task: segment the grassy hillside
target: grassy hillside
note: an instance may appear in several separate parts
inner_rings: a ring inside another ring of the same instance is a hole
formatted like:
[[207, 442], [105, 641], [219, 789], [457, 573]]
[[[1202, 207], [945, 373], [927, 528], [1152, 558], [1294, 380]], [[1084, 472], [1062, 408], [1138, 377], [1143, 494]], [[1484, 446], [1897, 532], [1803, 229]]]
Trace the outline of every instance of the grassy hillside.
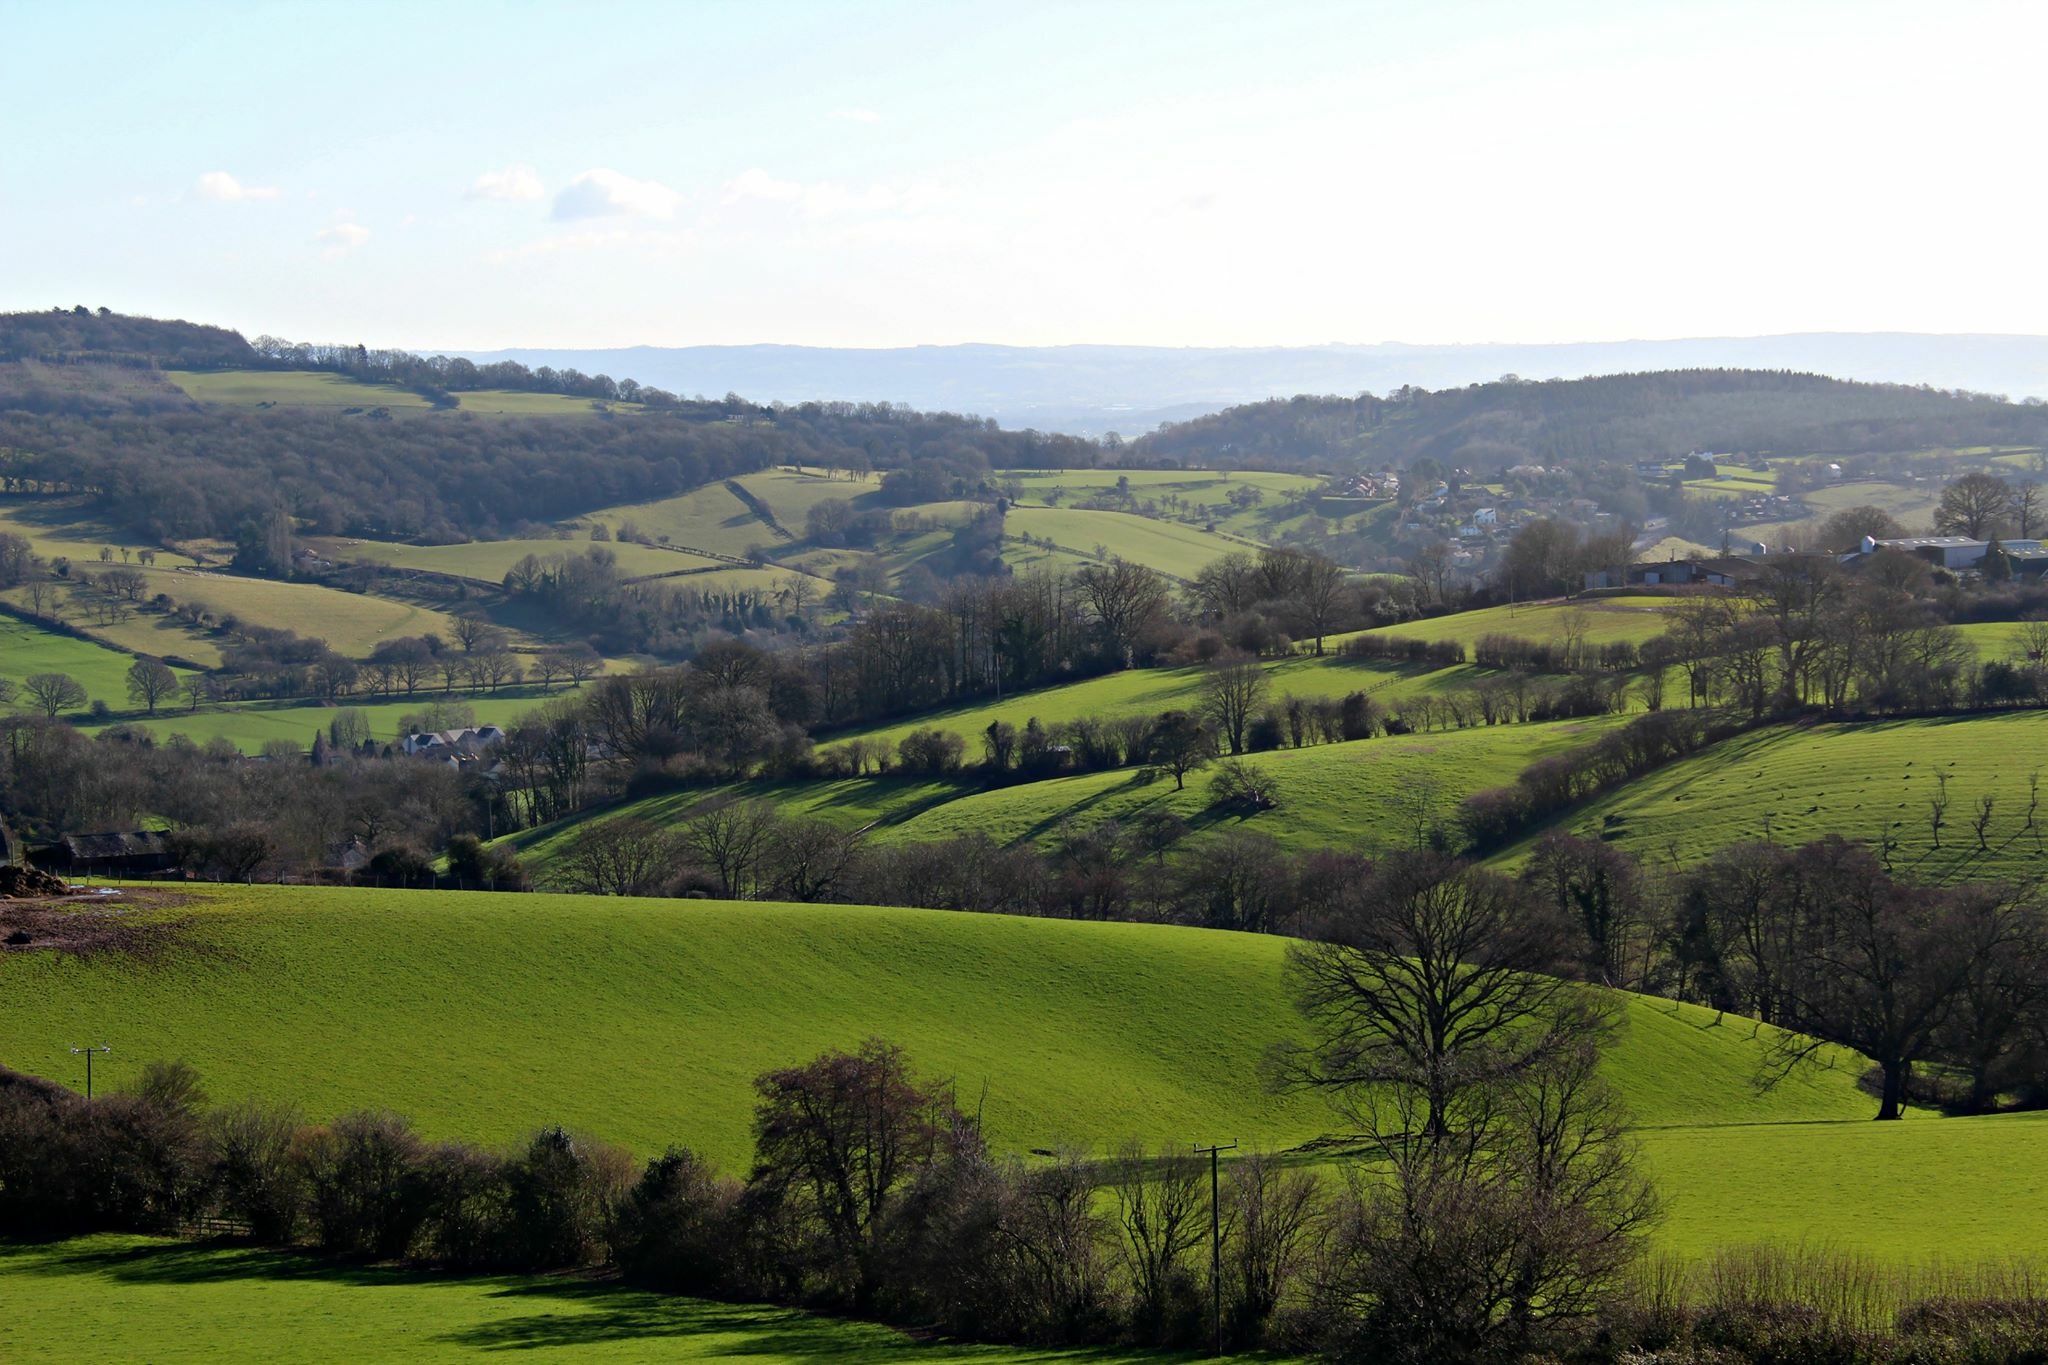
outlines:
[[574, 523], [579, 526], [601, 524], [616, 532], [620, 526], [631, 522], [646, 537], [683, 547], [743, 557], [753, 545], [768, 545], [778, 539], [751, 509], [722, 483], [711, 483], [677, 496], [652, 502], [615, 507], [589, 514]]
[[1620, 596], [1497, 606], [1376, 628], [1368, 633], [1429, 640], [1455, 640], [1470, 646], [1483, 636], [1495, 634], [1538, 640], [1560, 639], [1569, 624], [1579, 625], [1588, 644], [1601, 644], [1620, 641], [1640, 643], [1663, 633], [1667, 626], [1662, 616], [1680, 600], [1666, 597]]
[[[1898, 845], [1892, 861], [1900, 875], [1928, 881], [2001, 878], [2036, 881], [2048, 872], [2048, 712], [2035, 712], [1770, 728], [1735, 738], [1640, 779], [1572, 813], [1562, 825], [1584, 836], [1605, 839], [1647, 859], [1692, 862], [1734, 842], [1766, 838], [1791, 846], [1834, 833], [1876, 844], [1886, 832]], [[1928, 803], [1939, 791], [1936, 773], [1948, 775], [1949, 804], [1939, 850], [1935, 849]], [[2029, 773], [2043, 774], [2043, 804], [2036, 831], [2025, 830]], [[1993, 815], [1982, 850], [1971, 826], [1982, 796], [1994, 797]]]
[[[112, 1042], [106, 1077], [116, 1084], [151, 1056], [189, 1057], [217, 1097], [256, 1093], [300, 1100], [318, 1113], [374, 1102], [412, 1113], [429, 1132], [507, 1141], [556, 1120], [625, 1142], [643, 1154], [683, 1140], [734, 1166], [748, 1150], [749, 1079], [760, 1070], [877, 1033], [905, 1045], [924, 1068], [953, 1078], [1003, 1149], [1223, 1134], [1252, 1144], [1293, 1145], [1333, 1126], [1319, 1100], [1268, 1095], [1257, 1082], [1259, 1055], [1296, 1028], [1279, 983], [1283, 940], [1185, 929], [881, 909], [266, 888], [205, 888], [163, 914], [188, 920], [183, 946], [147, 959], [54, 959], [35, 952], [9, 955], [0, 1004], [6, 1063], [75, 1082], [68, 1042], [88, 1035]], [[1672, 1216], [1659, 1237], [1679, 1251], [1800, 1232], [1898, 1257], [2040, 1248], [2048, 1210], [2048, 1121], [2026, 1118], [1867, 1123], [1873, 1102], [1853, 1084], [1858, 1063], [1802, 1072], [1771, 1092], [1752, 1085], [1761, 1044], [1752, 1024], [1669, 1002], [1627, 997], [1623, 1035], [1607, 1065], [1643, 1124], [1649, 1166], [1671, 1194]]]
[[85, 497], [0, 496], [0, 533], [17, 535], [29, 540], [33, 553], [47, 560], [68, 559], [87, 569], [97, 568], [102, 549], [115, 550], [117, 564], [122, 548], [134, 552], [151, 549], [159, 566], [188, 566], [196, 562], [190, 557], [164, 548], [147, 546], [130, 534], [116, 530], [96, 520], [85, 505]]
[[[986, 728], [999, 718], [1022, 728], [1032, 717], [1047, 725], [1092, 716], [1105, 719], [1199, 706], [1206, 669], [1201, 666], [1126, 670], [1086, 680], [1026, 691], [1005, 699], [931, 711], [910, 720], [873, 726], [833, 736], [832, 743], [861, 737], [893, 744], [914, 730], [936, 727], [962, 735], [974, 753]], [[1262, 660], [1272, 701], [1290, 695], [1331, 699], [1361, 690], [1389, 703], [1416, 692], [1473, 685], [1484, 673], [1469, 666], [1438, 670], [1330, 656]]]
[[1620, 718], [1493, 727], [1282, 750], [1249, 757], [1276, 780], [1280, 807], [1248, 817], [1211, 812], [1207, 772], [1192, 773], [1184, 790], [1176, 791], [1170, 775], [1146, 782], [1130, 769], [1074, 776], [975, 793], [933, 807], [886, 831], [893, 838], [928, 839], [982, 832], [1001, 842], [1053, 839], [1064, 826], [1088, 827], [1107, 819], [1129, 820], [1149, 810], [1170, 810], [1202, 831], [1243, 828], [1270, 834], [1291, 848], [1338, 847], [1367, 853], [1413, 844], [1418, 823], [1453, 817], [1458, 801], [1472, 792], [1511, 781], [1528, 763], [1586, 742]]
[[628, 542], [593, 544], [583, 539], [513, 539], [427, 546], [349, 538], [328, 538], [317, 543], [321, 552], [341, 561], [365, 561], [401, 568], [447, 574], [496, 585], [517, 562], [529, 554], [543, 558], [581, 555], [596, 547], [614, 554], [620, 571], [626, 578], [725, 568], [723, 561], [676, 550]]
[[[619, 1139], [644, 1154], [681, 1140], [737, 1166], [746, 1153], [754, 1074], [877, 1033], [904, 1045], [926, 1068], [953, 1077], [1004, 1148], [1110, 1144], [1136, 1134], [1162, 1140], [1215, 1129], [1268, 1145], [1300, 1143], [1332, 1124], [1319, 1099], [1267, 1096], [1256, 1082], [1261, 1052], [1296, 1028], [1279, 986], [1283, 940], [1161, 926], [1048, 921], [930, 911], [261, 887], [204, 889], [166, 914], [188, 920], [184, 947], [145, 961], [10, 954], [0, 1012], [8, 1065], [69, 1079], [71, 1035], [105, 1034], [116, 1047], [108, 1075], [116, 1081], [151, 1056], [189, 1057], [220, 1096], [253, 1092], [296, 1099], [319, 1111], [379, 1102], [412, 1114], [431, 1132], [506, 1141], [553, 1120]], [[1815, 1073], [1766, 1096], [1746, 1087], [1757, 1045], [1702, 1012], [1637, 1001], [1614, 1070], [1646, 1122], [1660, 1125], [1857, 1117], [1869, 1108], [1844, 1074]]]
[[[103, 700], [116, 711], [129, 708], [126, 675], [134, 657], [89, 641], [47, 631], [10, 616], [0, 615], [0, 677], [19, 684], [30, 675], [49, 672], [65, 673], [76, 679], [86, 690], [89, 700]], [[17, 708], [26, 707], [26, 698], [17, 697]]]
[[[1129, 513], [1056, 507], [1015, 506], [1008, 512], [1003, 529], [1007, 540], [1028, 536], [1072, 555], [1094, 558], [1115, 555], [1148, 566], [1178, 579], [1192, 579], [1201, 569], [1225, 555], [1251, 548], [1254, 543], [1188, 526]], [[1028, 562], [1031, 547], [1014, 545], [1017, 556]]]
[[485, 1360], [512, 1351], [525, 1361], [700, 1361], [745, 1359], [767, 1365], [828, 1359], [850, 1365], [913, 1361], [1032, 1365], [1042, 1362], [1138, 1362], [1176, 1358], [1116, 1350], [959, 1346], [914, 1340], [889, 1328], [764, 1306], [736, 1305], [637, 1292], [569, 1276], [444, 1277], [390, 1268], [348, 1267], [310, 1257], [246, 1248], [197, 1246], [137, 1237], [102, 1236], [52, 1244], [0, 1245], [0, 1288], [10, 1311], [0, 1315], [0, 1357], [11, 1361], [294, 1362], [441, 1362]]
[[[420, 393], [394, 384], [372, 383], [325, 371], [226, 370], [166, 371], [165, 376], [190, 397], [201, 403], [249, 407], [270, 406], [343, 410], [384, 407], [395, 414], [422, 414], [435, 411], [437, 406]], [[457, 393], [455, 411], [512, 416], [554, 416], [587, 415], [594, 409], [590, 399], [558, 394], [500, 390], [476, 390]], [[636, 404], [610, 404], [617, 409], [636, 409]]]
[[[285, 740], [308, 749], [316, 733], [325, 729], [343, 705], [363, 713], [376, 740], [389, 741], [400, 737], [400, 718], [442, 701], [470, 707], [479, 724], [504, 725], [574, 688], [525, 686], [484, 694], [425, 692], [411, 699], [385, 700], [346, 699], [334, 706], [316, 702], [254, 703], [191, 711], [167, 706], [158, 717], [127, 720], [122, 723], [149, 730], [161, 739], [181, 733], [200, 744], [224, 737], [246, 753], [258, 753], [268, 741]], [[127, 706], [124, 689], [120, 700], [123, 708]], [[104, 727], [86, 727], [90, 733]]]

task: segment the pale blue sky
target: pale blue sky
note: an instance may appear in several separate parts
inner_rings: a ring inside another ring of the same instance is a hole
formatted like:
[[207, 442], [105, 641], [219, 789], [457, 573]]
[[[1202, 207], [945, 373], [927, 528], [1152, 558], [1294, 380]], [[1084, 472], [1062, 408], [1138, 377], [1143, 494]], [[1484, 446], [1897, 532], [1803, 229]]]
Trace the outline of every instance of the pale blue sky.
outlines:
[[2021, 4], [1316, 3], [854, 4], [90, 4], [0, 0], [0, 309], [86, 302], [310, 339], [464, 348], [774, 341], [853, 346], [965, 341], [1190, 344], [1604, 339], [1821, 330], [2048, 331], [2048, 272], [2038, 270], [2048, 6]]

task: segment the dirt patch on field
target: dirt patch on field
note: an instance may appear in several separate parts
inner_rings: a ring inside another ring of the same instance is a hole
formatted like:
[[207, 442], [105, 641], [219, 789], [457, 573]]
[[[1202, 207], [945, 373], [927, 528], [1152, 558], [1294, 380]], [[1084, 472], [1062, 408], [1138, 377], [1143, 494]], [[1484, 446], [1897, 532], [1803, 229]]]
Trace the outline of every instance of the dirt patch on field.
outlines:
[[179, 944], [190, 921], [180, 917], [165, 917], [156, 912], [184, 903], [187, 898], [169, 892], [126, 890], [109, 894], [71, 895], [40, 899], [0, 899], [0, 954], [54, 952], [86, 957], [108, 954], [153, 958]]

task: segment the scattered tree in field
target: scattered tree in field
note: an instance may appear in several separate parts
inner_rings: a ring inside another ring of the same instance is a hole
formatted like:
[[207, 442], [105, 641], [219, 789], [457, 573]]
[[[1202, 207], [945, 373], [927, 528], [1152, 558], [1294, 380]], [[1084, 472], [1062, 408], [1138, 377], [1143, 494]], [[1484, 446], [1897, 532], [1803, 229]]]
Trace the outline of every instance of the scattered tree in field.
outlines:
[[1206, 763], [1214, 751], [1214, 736], [1197, 717], [1187, 712], [1175, 710], [1164, 713], [1154, 722], [1147, 736], [1146, 751], [1151, 761], [1171, 772], [1176, 782], [1176, 790], [1184, 789], [1186, 775]]
[[781, 821], [773, 806], [762, 801], [728, 800], [693, 814], [677, 830], [677, 846], [686, 860], [716, 877], [719, 896], [730, 899], [748, 897], [755, 892], [760, 871], [769, 855]]
[[1220, 658], [1210, 664], [1203, 677], [1201, 693], [1201, 707], [1204, 717], [1214, 726], [1214, 732], [1224, 738], [1232, 756], [1244, 752], [1246, 730], [1270, 686], [1265, 671], [1256, 658], [1237, 656]]
[[144, 706], [150, 715], [154, 715], [160, 703], [175, 696], [181, 684], [174, 671], [160, 660], [149, 658], [138, 658], [127, 671], [127, 691], [131, 701]]
[[1936, 790], [1934, 795], [1929, 798], [1929, 813], [1931, 834], [1934, 848], [1938, 850], [1942, 847], [1941, 832], [1946, 822], [1945, 818], [1951, 799], [1948, 791], [1950, 775], [1938, 770], [1934, 775]]
[[24, 692], [38, 709], [48, 718], [55, 719], [63, 711], [76, 709], [84, 705], [88, 698], [84, 687], [68, 674], [45, 672], [28, 676], [23, 683]]

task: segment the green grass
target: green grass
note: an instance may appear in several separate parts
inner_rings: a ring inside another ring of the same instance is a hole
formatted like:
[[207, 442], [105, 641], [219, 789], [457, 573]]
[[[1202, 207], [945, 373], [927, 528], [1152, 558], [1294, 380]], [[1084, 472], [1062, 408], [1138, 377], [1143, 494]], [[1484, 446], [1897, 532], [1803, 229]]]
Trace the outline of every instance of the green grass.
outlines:
[[984, 791], [936, 805], [887, 830], [889, 837], [912, 840], [985, 833], [1002, 843], [1053, 840], [1063, 827], [1086, 828], [1111, 818], [1125, 822], [1151, 810], [1171, 810], [1203, 833], [1239, 828], [1263, 832], [1296, 850], [1330, 847], [1370, 853], [1413, 844], [1417, 819], [1453, 819], [1458, 801], [1477, 790], [1510, 782], [1529, 762], [1588, 742], [1620, 719], [1500, 726], [1282, 750], [1247, 756], [1274, 779], [1279, 793], [1279, 808], [1247, 817], [1210, 812], [1209, 772], [1190, 773], [1185, 790], [1176, 791], [1170, 775], [1146, 782], [1130, 769], [1074, 776]]
[[[1213, 1129], [1265, 1146], [1293, 1145], [1330, 1129], [1334, 1119], [1315, 1097], [1268, 1095], [1256, 1081], [1261, 1053], [1297, 1028], [1280, 985], [1283, 939], [1179, 928], [854, 907], [258, 887], [202, 889], [167, 914], [188, 917], [187, 947], [143, 960], [10, 954], [0, 1017], [8, 1065], [70, 1081], [73, 1035], [105, 1035], [115, 1048], [105, 1078], [115, 1084], [150, 1057], [189, 1058], [218, 1097], [258, 1094], [298, 1101], [317, 1116], [374, 1102], [411, 1114], [428, 1133], [508, 1142], [553, 1121], [621, 1141], [643, 1155], [682, 1141], [737, 1169], [747, 1154], [754, 1075], [878, 1033], [906, 1047], [924, 1069], [951, 1077], [985, 1114], [993, 1142], [1007, 1151], [1072, 1143], [1098, 1150], [1135, 1135], [1159, 1142]], [[1633, 999], [1613, 1072], [1646, 1123], [1783, 1122], [1864, 1116], [1872, 1106], [1843, 1073], [1812, 1072], [1767, 1095], [1748, 1087], [1761, 1045], [1699, 1010]]]
[[[400, 718], [444, 701], [471, 707], [479, 724], [507, 725], [553, 698], [574, 691], [559, 686], [545, 690], [530, 686], [483, 694], [424, 692], [415, 698], [392, 701], [345, 699], [333, 706], [307, 702], [287, 704], [256, 703], [191, 712], [168, 706], [158, 717], [132, 719], [122, 723], [146, 729], [162, 740], [181, 733], [202, 746], [215, 738], [225, 738], [246, 753], [257, 753], [270, 740], [287, 740], [309, 749], [315, 734], [325, 729], [341, 707], [350, 707], [362, 713], [379, 742], [398, 739]], [[124, 683], [121, 706], [126, 707]], [[87, 727], [90, 733], [104, 727]]]
[[753, 545], [770, 546], [778, 539], [750, 508], [721, 483], [711, 483], [677, 496], [646, 503], [625, 505], [590, 513], [571, 524], [582, 527], [600, 523], [615, 531], [630, 522], [645, 536], [679, 546], [743, 557]]
[[750, 780], [657, 795], [590, 812], [517, 833], [500, 841], [515, 849], [530, 872], [545, 883], [555, 871], [569, 841], [588, 824], [622, 818], [642, 819], [667, 826], [678, 822], [702, 805], [735, 797], [770, 801], [786, 816], [823, 819], [841, 827], [856, 828], [908, 819], [924, 808], [978, 790], [979, 784], [972, 779], [872, 778], [787, 782]]
[[[69, 1041], [91, 1034], [115, 1045], [103, 1079], [117, 1085], [153, 1056], [191, 1059], [215, 1096], [291, 1098], [317, 1116], [372, 1103], [410, 1113], [428, 1134], [506, 1143], [555, 1120], [625, 1143], [643, 1155], [682, 1141], [739, 1170], [747, 1150], [752, 1075], [876, 1033], [904, 1045], [927, 1072], [952, 1077], [1003, 1150], [1224, 1134], [1252, 1145], [1291, 1146], [1337, 1126], [1317, 1099], [1268, 1094], [1257, 1082], [1260, 1055], [1299, 1027], [1282, 994], [1283, 939], [1177, 928], [885, 909], [258, 887], [198, 889], [188, 904], [144, 913], [188, 917], [186, 946], [142, 960], [10, 955], [0, 1017], [8, 1065], [77, 1083]], [[1856, 1059], [1800, 1072], [1767, 1092], [1753, 1084], [1765, 1044], [1759, 1025], [1666, 1001], [1622, 996], [1623, 1031], [1605, 1066], [1642, 1125], [1646, 1157], [1672, 1208], [1659, 1240], [1678, 1251], [1801, 1235], [1902, 1259], [2048, 1249], [2048, 1118], [1867, 1122], [1875, 1103], [1855, 1085]]]
[[[962, 735], [977, 758], [982, 734], [995, 720], [1009, 721], [1021, 730], [1033, 717], [1047, 726], [1091, 716], [1107, 719], [1198, 707], [1206, 667], [1199, 666], [1126, 670], [1086, 680], [1025, 691], [1004, 699], [927, 712], [911, 720], [872, 726], [833, 736], [823, 747], [857, 738], [878, 740], [891, 746], [915, 729], [940, 728]], [[1365, 691], [1389, 706], [1420, 691], [1439, 691], [1475, 684], [1484, 673], [1470, 666], [1439, 670], [1344, 658], [1331, 654], [1320, 659], [1301, 656], [1261, 661], [1268, 680], [1268, 700], [1277, 703], [1288, 695], [1336, 699], [1355, 691]]]
[[58, 497], [20, 496], [0, 497], [0, 533], [18, 535], [29, 541], [35, 554], [47, 560], [69, 559], [85, 569], [98, 570], [101, 550], [110, 548], [117, 553], [109, 568], [122, 565], [119, 553], [124, 547], [132, 551], [152, 550], [159, 565], [172, 566], [194, 564], [191, 558], [164, 548], [145, 545], [130, 535], [96, 520], [83, 494]]
[[484, 415], [525, 416], [587, 416], [603, 407], [615, 412], [638, 412], [642, 405], [616, 402], [601, 404], [596, 400], [571, 395], [507, 390], [471, 390], [455, 393], [459, 410]]
[[1620, 595], [1607, 597], [1498, 606], [1408, 622], [1364, 632], [1405, 638], [1458, 641], [1470, 646], [1483, 636], [1497, 634], [1535, 640], [1558, 640], [1566, 626], [1575, 622], [1583, 629], [1585, 641], [1594, 645], [1622, 641], [1641, 643], [1665, 632], [1664, 614], [1677, 604], [1678, 598]]
[[2048, 1253], [2048, 1115], [2037, 1113], [1954, 1119], [1919, 1117], [1898, 1124], [1862, 1122], [1680, 1128], [1643, 1134], [1644, 1156], [1666, 1199], [1669, 1214], [1658, 1241], [1680, 1255], [1705, 1255], [1720, 1247], [1768, 1242], [1837, 1247], [1905, 1265], [1939, 1259], [1958, 1265]]
[[[0, 616], [0, 677], [18, 683], [30, 675], [49, 672], [68, 673], [85, 688], [89, 700], [103, 700], [116, 711], [129, 708], [126, 674], [134, 661], [132, 656], [98, 644], [43, 629], [10, 616]], [[16, 709], [26, 709], [26, 699], [17, 697]]]
[[1145, 565], [1174, 578], [1192, 579], [1207, 565], [1228, 554], [1255, 548], [1244, 541], [1176, 523], [1119, 512], [1021, 506], [1012, 508], [1005, 519], [1005, 536], [1012, 539], [1028, 535], [1039, 541], [1048, 541], [1069, 555], [1094, 558], [1099, 551]]
[[[1730, 740], [1642, 778], [1569, 814], [1560, 824], [1581, 836], [1603, 838], [1647, 860], [1693, 862], [1733, 843], [1766, 838], [1791, 846], [1835, 833], [1875, 844], [1882, 832], [1899, 841], [1893, 864], [1899, 875], [1930, 882], [2008, 878], [2033, 882], [2048, 874], [2048, 856], [2024, 828], [2028, 774], [2039, 769], [2044, 778], [2042, 832], [2048, 843], [2048, 712], [2033, 711], [1974, 716], [1769, 728]], [[1934, 847], [1928, 803], [1939, 791], [1935, 773], [1947, 774], [1950, 804], [1939, 850]], [[1983, 852], [1971, 827], [1980, 796], [1997, 802]]]
[[332, 537], [317, 543], [321, 552], [339, 561], [366, 561], [395, 567], [453, 575], [495, 585], [503, 582], [506, 573], [527, 554], [540, 557], [581, 556], [593, 549], [609, 550], [615, 557], [621, 574], [629, 578], [677, 573], [684, 570], [721, 568], [722, 561], [683, 552], [629, 542], [593, 543], [585, 539], [514, 539], [431, 546]]
[[514, 1352], [520, 1360], [670, 1361], [754, 1360], [766, 1365], [826, 1359], [858, 1365], [908, 1361], [972, 1361], [998, 1365], [1167, 1360], [1175, 1357], [1122, 1351], [960, 1346], [919, 1342], [884, 1326], [826, 1318], [791, 1310], [649, 1294], [570, 1276], [440, 1276], [386, 1267], [351, 1267], [306, 1256], [245, 1248], [197, 1246], [130, 1236], [98, 1236], [44, 1245], [0, 1245], [0, 1357], [10, 1361], [293, 1362], [477, 1362]]
[[231, 614], [247, 623], [281, 629], [325, 640], [330, 648], [349, 657], [364, 657], [381, 639], [433, 633], [452, 640], [453, 618], [436, 609], [374, 595], [348, 592], [310, 582], [290, 582], [159, 568], [139, 570], [148, 580], [148, 594], [166, 593], [180, 605], [204, 603], [218, 615]]
[[272, 405], [339, 409], [384, 407], [395, 411], [430, 411], [432, 406], [423, 396], [395, 385], [366, 383], [325, 371], [218, 371], [166, 371], [164, 376], [197, 402], [236, 406]]

